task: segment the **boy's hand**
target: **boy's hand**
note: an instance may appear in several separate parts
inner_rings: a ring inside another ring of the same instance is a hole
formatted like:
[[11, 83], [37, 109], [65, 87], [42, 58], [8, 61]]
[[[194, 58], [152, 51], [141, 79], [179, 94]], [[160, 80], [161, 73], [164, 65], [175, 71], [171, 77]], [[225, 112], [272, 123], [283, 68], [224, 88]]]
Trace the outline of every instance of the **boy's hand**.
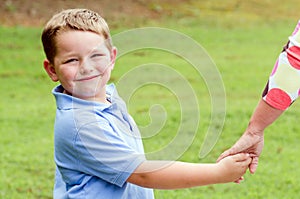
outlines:
[[254, 133], [248, 129], [245, 132], [235, 144], [229, 149], [225, 151], [221, 154], [217, 160], [217, 162], [228, 156], [240, 153], [249, 153], [252, 159], [252, 161], [249, 166], [249, 172], [253, 174], [256, 170], [258, 165], [258, 161], [264, 145], [264, 139], [263, 132], [257, 131]]
[[225, 183], [228, 182], [235, 182], [239, 183], [242, 179], [242, 177], [245, 173], [252, 159], [249, 154], [243, 153], [239, 153], [241, 154], [238, 154], [226, 157], [219, 162], [217, 164], [220, 180]]

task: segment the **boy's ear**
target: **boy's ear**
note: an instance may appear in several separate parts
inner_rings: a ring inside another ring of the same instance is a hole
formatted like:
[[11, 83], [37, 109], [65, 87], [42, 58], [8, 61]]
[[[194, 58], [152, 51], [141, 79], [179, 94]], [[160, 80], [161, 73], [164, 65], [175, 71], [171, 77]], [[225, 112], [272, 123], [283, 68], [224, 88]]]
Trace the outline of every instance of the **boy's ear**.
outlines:
[[57, 82], [59, 79], [58, 78], [54, 67], [53, 64], [50, 63], [49, 60], [45, 59], [43, 63], [44, 64], [44, 68], [48, 75], [51, 79], [52, 81]]
[[111, 56], [110, 54], [111, 62], [111, 66], [113, 70], [115, 64], [117, 53], [117, 48], [115, 47], [113, 47], [111, 51]]

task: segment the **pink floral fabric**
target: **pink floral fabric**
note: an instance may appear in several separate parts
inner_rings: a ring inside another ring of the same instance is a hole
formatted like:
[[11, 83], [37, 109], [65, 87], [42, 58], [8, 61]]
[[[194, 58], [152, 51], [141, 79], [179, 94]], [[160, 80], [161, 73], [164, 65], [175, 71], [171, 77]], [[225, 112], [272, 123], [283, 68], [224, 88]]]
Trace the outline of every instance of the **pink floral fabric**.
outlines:
[[275, 108], [282, 110], [286, 109], [297, 99], [300, 94], [300, 19], [294, 31], [290, 37], [288, 42], [279, 56], [275, 64], [266, 87], [263, 93], [263, 99], [270, 105]]

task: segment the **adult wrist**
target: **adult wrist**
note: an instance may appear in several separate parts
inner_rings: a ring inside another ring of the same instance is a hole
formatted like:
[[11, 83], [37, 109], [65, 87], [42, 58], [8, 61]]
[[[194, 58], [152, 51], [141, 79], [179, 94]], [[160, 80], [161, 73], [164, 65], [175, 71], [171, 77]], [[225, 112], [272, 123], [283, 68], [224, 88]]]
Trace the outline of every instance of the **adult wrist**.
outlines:
[[259, 136], [260, 137], [264, 135], [264, 129], [266, 128], [260, 127], [257, 125], [249, 123], [249, 125], [247, 129], [246, 130], [246, 134], [250, 135], [251, 137], [255, 136]]

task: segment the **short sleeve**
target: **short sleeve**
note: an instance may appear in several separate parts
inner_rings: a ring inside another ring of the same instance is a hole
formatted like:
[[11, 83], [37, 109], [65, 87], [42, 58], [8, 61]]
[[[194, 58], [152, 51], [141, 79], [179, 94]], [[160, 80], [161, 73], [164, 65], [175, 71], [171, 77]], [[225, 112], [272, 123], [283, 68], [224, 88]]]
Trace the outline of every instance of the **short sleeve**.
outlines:
[[289, 38], [288, 43], [284, 47], [278, 58], [275, 63], [274, 67], [270, 76], [267, 84], [262, 96], [265, 101], [270, 105], [275, 108], [282, 110], [287, 109], [298, 97], [300, 93], [300, 30], [299, 32], [300, 26], [300, 21], [299, 21], [293, 33]]
[[81, 170], [89, 175], [96, 176], [108, 182], [121, 186], [125, 183], [127, 179], [134, 171], [145, 159], [144, 154], [140, 152], [133, 147], [129, 146], [128, 139], [132, 139], [131, 142], [138, 138], [131, 136], [123, 136], [112, 128], [109, 123], [101, 122], [91, 122], [81, 127], [78, 131], [74, 146], [76, 150], [80, 169]]

